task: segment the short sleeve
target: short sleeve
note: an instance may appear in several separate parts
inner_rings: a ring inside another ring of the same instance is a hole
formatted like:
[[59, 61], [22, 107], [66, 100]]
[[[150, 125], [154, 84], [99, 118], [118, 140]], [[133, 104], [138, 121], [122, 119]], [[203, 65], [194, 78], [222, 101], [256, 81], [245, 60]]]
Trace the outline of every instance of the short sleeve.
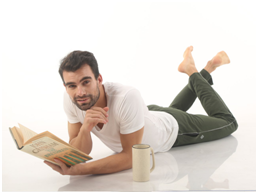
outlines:
[[141, 129], [144, 125], [144, 104], [143, 100], [139, 91], [135, 89], [131, 89], [131, 90], [127, 92], [121, 103], [119, 111], [120, 127], [120, 133], [123, 134], [127, 134], [132, 133]]
[[66, 92], [64, 92], [63, 105], [64, 110], [66, 114], [67, 118], [70, 124], [71, 123], [78, 123], [80, 122], [77, 116], [76, 117], [76, 113], [74, 105], [69, 96]]

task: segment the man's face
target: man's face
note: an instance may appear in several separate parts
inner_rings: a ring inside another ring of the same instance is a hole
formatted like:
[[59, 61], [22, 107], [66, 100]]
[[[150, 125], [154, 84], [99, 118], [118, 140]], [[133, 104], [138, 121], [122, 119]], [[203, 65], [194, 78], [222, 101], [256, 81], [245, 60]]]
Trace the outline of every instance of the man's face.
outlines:
[[73, 102], [79, 109], [84, 110], [84, 111], [89, 109], [93, 106], [95, 105], [99, 98], [100, 94], [99, 85], [102, 81], [102, 77], [101, 76], [96, 80], [92, 71], [89, 65], [85, 64], [81, 68], [74, 72], [70, 72], [64, 71], [63, 73], [63, 77], [65, 84], [66, 90]]

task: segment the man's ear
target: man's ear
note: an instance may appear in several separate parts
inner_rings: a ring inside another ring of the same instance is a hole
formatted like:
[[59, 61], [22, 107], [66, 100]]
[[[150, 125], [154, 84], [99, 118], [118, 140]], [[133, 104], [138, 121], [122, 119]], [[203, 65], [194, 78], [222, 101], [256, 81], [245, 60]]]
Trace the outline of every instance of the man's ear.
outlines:
[[97, 80], [100, 85], [102, 85], [103, 79], [101, 74], [100, 73]]

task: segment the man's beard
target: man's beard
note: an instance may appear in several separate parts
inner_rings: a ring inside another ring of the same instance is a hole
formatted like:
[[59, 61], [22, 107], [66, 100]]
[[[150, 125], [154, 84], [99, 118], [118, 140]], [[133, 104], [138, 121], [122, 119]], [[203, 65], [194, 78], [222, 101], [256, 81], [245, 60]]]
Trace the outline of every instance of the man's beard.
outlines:
[[[84, 111], [85, 111], [89, 109], [95, 105], [98, 100], [100, 95], [100, 91], [97, 85], [97, 95], [95, 95], [95, 96], [91, 94], [85, 95], [78, 97], [74, 97], [73, 102], [78, 108]], [[90, 102], [88, 103], [78, 104], [77, 101], [78, 99], [82, 99], [84, 98], [90, 98]]]

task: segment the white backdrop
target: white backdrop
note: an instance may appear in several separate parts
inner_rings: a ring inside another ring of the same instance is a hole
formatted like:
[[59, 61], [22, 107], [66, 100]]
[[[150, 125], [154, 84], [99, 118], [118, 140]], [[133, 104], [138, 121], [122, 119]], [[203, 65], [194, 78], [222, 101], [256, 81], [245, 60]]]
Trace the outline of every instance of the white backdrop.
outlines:
[[[146, 104], [157, 104], [163, 106], [168, 106], [176, 95], [188, 82], [188, 76], [178, 72], [177, 67], [183, 59], [184, 50], [190, 45], [194, 46], [193, 56], [197, 67], [200, 71], [216, 53], [222, 50], [226, 51], [231, 60], [231, 64], [220, 67], [213, 73], [214, 87], [237, 118], [239, 122], [255, 122], [256, 116], [256, 73], [255, 69], [257, 64], [256, 45], [256, 28], [255, 1], [113, 1], [81, 1], [77, 0], [73, 1], [11, 1], [1, 1], [0, 11], [1, 29], [0, 57], [1, 69], [2, 125], [3, 130], [7, 130], [19, 122], [37, 132], [62, 130], [67, 134], [67, 124], [66, 117], [63, 111], [62, 100], [64, 89], [58, 70], [60, 60], [72, 50], [84, 50], [92, 52], [95, 56], [99, 64], [99, 69], [105, 81], [112, 81], [132, 85], [139, 89], [144, 99]], [[189, 112], [205, 114], [198, 100]]]

